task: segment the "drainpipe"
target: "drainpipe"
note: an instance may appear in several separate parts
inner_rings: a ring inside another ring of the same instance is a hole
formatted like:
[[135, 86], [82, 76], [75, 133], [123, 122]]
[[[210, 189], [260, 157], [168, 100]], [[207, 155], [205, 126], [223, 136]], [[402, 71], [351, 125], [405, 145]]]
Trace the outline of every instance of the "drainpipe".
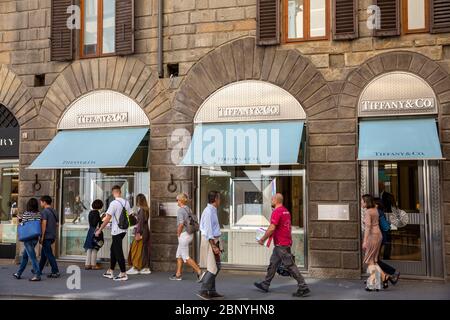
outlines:
[[164, 24], [163, 18], [163, 14], [164, 0], [158, 0], [158, 72], [159, 78], [164, 78], [163, 61], [163, 22]]

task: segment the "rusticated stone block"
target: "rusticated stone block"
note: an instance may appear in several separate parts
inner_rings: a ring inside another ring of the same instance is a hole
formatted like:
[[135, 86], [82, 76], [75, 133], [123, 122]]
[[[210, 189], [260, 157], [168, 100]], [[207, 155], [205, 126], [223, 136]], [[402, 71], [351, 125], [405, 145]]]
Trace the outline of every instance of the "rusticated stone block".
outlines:
[[443, 185], [442, 195], [445, 202], [450, 202], [450, 181], [445, 181], [444, 180]]
[[310, 249], [313, 250], [335, 250], [354, 251], [358, 250], [358, 242], [351, 240], [345, 240], [325, 239], [311, 239], [310, 242]]
[[356, 223], [346, 222], [335, 222], [330, 225], [330, 237], [336, 239], [359, 239], [358, 226]]
[[342, 134], [337, 136], [338, 140], [338, 144], [341, 145], [355, 145], [356, 143], [356, 134]]
[[332, 120], [326, 121], [311, 121], [309, 124], [309, 131], [311, 134], [318, 133], [324, 134], [339, 133], [351, 133], [356, 132], [356, 124], [355, 120], [340, 120], [336, 121]]
[[313, 200], [320, 201], [337, 201], [339, 197], [338, 192], [338, 184], [335, 182], [310, 182], [309, 188], [310, 188], [309, 192], [309, 196], [310, 200], [315, 201]]
[[310, 264], [311, 267], [334, 268], [340, 268], [341, 266], [341, 253], [339, 252], [327, 251], [322, 251], [310, 250], [309, 258]]
[[310, 222], [309, 227], [309, 234], [311, 238], [329, 238], [330, 232], [330, 224], [326, 222]]
[[310, 146], [328, 146], [337, 145], [338, 143], [338, 137], [337, 135], [333, 135], [317, 134], [315, 135], [313, 134], [308, 136]]
[[357, 252], [343, 252], [342, 255], [342, 267], [345, 269], [360, 269], [360, 254]]
[[176, 217], [152, 217], [151, 220], [150, 225], [151, 223], [151, 229], [152, 233], [171, 233], [175, 231], [177, 226], [176, 220]]
[[357, 200], [357, 187], [356, 182], [340, 182], [339, 185], [339, 199], [342, 200], [353, 200], [353, 201]]
[[311, 147], [308, 149], [309, 153], [309, 158], [311, 162], [323, 162], [327, 160], [327, 148], [323, 147]]
[[333, 181], [333, 180], [337, 181], [342, 180], [356, 180], [356, 164], [350, 163], [329, 163], [325, 164], [317, 163], [310, 163], [310, 180], [329, 180]]
[[355, 146], [339, 146], [337, 147], [328, 147], [327, 150], [327, 160], [331, 162], [348, 161], [356, 161], [356, 150]]

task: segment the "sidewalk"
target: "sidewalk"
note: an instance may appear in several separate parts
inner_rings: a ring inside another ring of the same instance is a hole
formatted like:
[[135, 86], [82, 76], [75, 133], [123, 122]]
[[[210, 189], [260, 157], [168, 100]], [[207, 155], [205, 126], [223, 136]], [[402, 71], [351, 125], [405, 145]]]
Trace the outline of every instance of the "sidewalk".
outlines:
[[[61, 278], [57, 279], [48, 279], [44, 276], [43, 281], [34, 283], [29, 281], [31, 266], [28, 266], [21, 280], [14, 279], [12, 275], [17, 269], [16, 265], [0, 265], [0, 299], [19, 299], [23, 298], [36, 299], [75, 299], [126, 300], [130, 299], [165, 300], [199, 300], [195, 294], [201, 286], [195, 282], [195, 276], [191, 273], [185, 273], [183, 281], [171, 281], [167, 278], [172, 274], [159, 272], [148, 275], [137, 275], [129, 277], [129, 281], [123, 282], [117, 282], [101, 277], [104, 270], [94, 271], [85, 271], [81, 266], [81, 290], [71, 290], [67, 289], [66, 283], [70, 275], [66, 273], [68, 264], [60, 264]], [[397, 286], [390, 286], [388, 290], [377, 292], [365, 292], [363, 280], [321, 279], [305, 278], [311, 289], [311, 296], [302, 299], [321, 300], [381, 300], [416, 299], [439, 300], [450, 300], [450, 283], [405, 280], [401, 278]], [[269, 293], [262, 293], [253, 286], [253, 282], [263, 277], [263, 273], [253, 273], [224, 271], [219, 274], [217, 282], [217, 288], [219, 292], [225, 295], [226, 299], [243, 300], [275, 300], [300, 299], [290, 296], [296, 289], [295, 281], [287, 277], [276, 276], [273, 282]]]

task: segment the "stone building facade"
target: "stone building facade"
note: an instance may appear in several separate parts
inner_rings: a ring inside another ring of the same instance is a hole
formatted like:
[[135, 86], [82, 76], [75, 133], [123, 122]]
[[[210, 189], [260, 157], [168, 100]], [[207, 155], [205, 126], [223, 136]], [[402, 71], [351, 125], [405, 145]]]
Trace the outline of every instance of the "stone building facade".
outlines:
[[[450, 158], [450, 33], [421, 33], [390, 37], [374, 37], [367, 26], [369, 0], [358, 0], [359, 37], [355, 39], [294, 42], [268, 46], [257, 45], [257, 0], [164, 0], [163, 57], [165, 77], [158, 77], [158, 0], [134, 0], [134, 53], [130, 55], [82, 59], [63, 62], [51, 61], [51, 0], [0, 1], [0, 102], [14, 114], [20, 125], [21, 134], [20, 157], [20, 207], [29, 197], [47, 194], [57, 198], [59, 189], [58, 172], [54, 170], [32, 170], [26, 169], [56, 135], [58, 121], [73, 102], [92, 90], [105, 89], [121, 92], [140, 105], [150, 119], [150, 202], [172, 201], [177, 193], [166, 191], [172, 176], [177, 188], [192, 194], [196, 186], [195, 169], [176, 166], [171, 161], [173, 146], [171, 135], [175, 129], [185, 128], [192, 132], [195, 114], [206, 98], [225, 85], [242, 80], [259, 80], [275, 84], [293, 95], [304, 108], [307, 116], [307, 236], [307, 271], [311, 276], [359, 278], [362, 272], [360, 196], [360, 171], [357, 159], [358, 141], [358, 99], [366, 85], [378, 76], [394, 70], [406, 71], [419, 76], [433, 88], [438, 101], [438, 125], [444, 159]], [[152, 222], [154, 270], [173, 269], [176, 246], [175, 218], [158, 216], [155, 210]], [[439, 161], [440, 195], [439, 207], [442, 220], [442, 249], [447, 279], [450, 275], [450, 160]], [[318, 204], [348, 204], [350, 211], [348, 221], [324, 221], [318, 219]], [[178, 76], [168, 77], [168, 64], [178, 64]], [[38, 192], [34, 188], [36, 174], [42, 187]]]

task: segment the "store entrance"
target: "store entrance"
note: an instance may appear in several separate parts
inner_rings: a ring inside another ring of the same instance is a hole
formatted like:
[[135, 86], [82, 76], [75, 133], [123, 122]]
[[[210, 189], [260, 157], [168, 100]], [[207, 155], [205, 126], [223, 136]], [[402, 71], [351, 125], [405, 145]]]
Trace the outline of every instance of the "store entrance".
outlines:
[[284, 204], [291, 213], [292, 217], [292, 234], [293, 240], [292, 251], [295, 257], [297, 265], [302, 268], [306, 267], [305, 254], [305, 170], [296, 168], [285, 168], [274, 170], [266, 169], [259, 167], [218, 167], [210, 168], [202, 167], [200, 177], [200, 201], [199, 214], [207, 203], [207, 193], [212, 190], [220, 191], [221, 197], [221, 205], [218, 212], [224, 246], [223, 263], [230, 266], [249, 266], [258, 267], [267, 266], [272, 251], [273, 243], [270, 248], [260, 246], [256, 241], [256, 233], [259, 228], [268, 228], [272, 211], [271, 204], [271, 197], [278, 192], [284, 195]]
[[385, 207], [385, 211], [391, 222], [395, 221], [396, 207], [406, 212], [405, 226], [401, 224], [397, 227], [391, 224], [391, 229], [387, 234], [387, 238], [380, 254], [381, 259], [394, 267], [403, 274], [417, 276], [438, 277], [442, 276], [442, 255], [441, 251], [442, 245], [440, 234], [439, 195], [437, 186], [439, 186], [438, 177], [438, 166], [436, 161], [414, 161], [370, 161], [371, 181], [371, 189], [374, 195], [380, 197]]

